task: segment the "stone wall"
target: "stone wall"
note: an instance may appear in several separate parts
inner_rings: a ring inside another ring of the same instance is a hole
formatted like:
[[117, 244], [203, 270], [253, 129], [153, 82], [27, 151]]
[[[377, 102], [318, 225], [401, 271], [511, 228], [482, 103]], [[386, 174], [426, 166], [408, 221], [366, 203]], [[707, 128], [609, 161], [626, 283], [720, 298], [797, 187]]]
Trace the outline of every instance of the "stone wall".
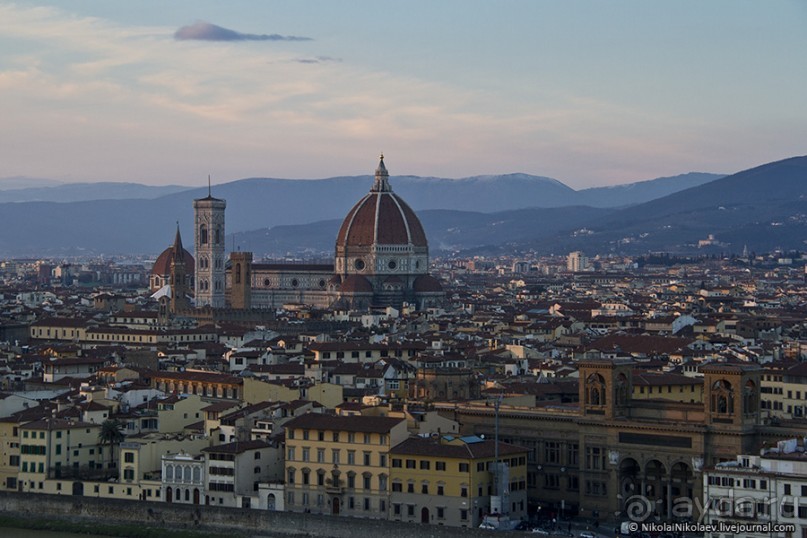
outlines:
[[6, 515], [24, 518], [30, 518], [129, 524], [133, 523], [163, 528], [211, 530], [219, 531], [238, 530], [259, 536], [292, 537], [355, 538], [359, 536], [383, 536], [387, 538], [436, 538], [490, 536], [490, 531], [393, 522], [382, 520], [324, 516], [320, 515], [200, 506], [36, 494], [0, 492], [0, 511]]

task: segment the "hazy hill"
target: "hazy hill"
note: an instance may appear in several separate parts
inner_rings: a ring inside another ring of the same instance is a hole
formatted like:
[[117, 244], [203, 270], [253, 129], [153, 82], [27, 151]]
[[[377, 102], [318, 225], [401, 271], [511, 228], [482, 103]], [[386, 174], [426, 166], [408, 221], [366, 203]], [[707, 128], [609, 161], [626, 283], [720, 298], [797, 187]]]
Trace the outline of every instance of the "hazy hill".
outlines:
[[697, 242], [712, 233], [722, 245], [714, 245], [713, 250], [740, 252], [745, 245], [754, 250], [762, 251], [778, 248], [804, 249], [807, 236], [807, 155], [766, 164], [648, 202], [617, 211], [589, 224], [595, 235], [579, 238], [573, 243], [581, 248], [596, 249], [601, 252], [611, 249], [633, 252], [651, 250], [683, 250], [697, 247]]
[[[721, 177], [713, 174], [690, 173], [684, 175], [613, 186], [587, 189], [576, 191], [554, 179], [526, 174], [515, 174], [478, 176], [456, 179], [409, 176], [393, 176], [393, 188], [418, 209], [451, 209], [492, 212], [525, 207], [557, 207], [569, 205], [591, 205], [597, 207], [615, 207], [640, 203]], [[207, 187], [195, 188], [177, 185], [151, 186], [134, 183], [101, 182], [97, 183], [63, 183], [53, 180], [16, 177], [0, 179], [0, 202], [22, 202], [43, 201], [66, 202], [117, 199], [152, 199], [173, 193], [188, 191], [203, 194]], [[369, 176], [350, 176], [311, 180], [295, 180], [264, 178], [253, 178], [234, 181], [213, 187], [220, 197], [227, 195], [239, 199], [245, 189], [269, 190], [271, 194], [299, 203], [304, 202], [317, 206], [348, 198], [367, 189], [373, 179]]]
[[666, 177], [620, 185], [585, 189], [578, 192], [580, 204], [595, 207], [623, 207], [637, 204], [660, 198], [673, 193], [720, 179], [726, 175], [693, 172], [676, 176]]
[[[160, 252], [172, 243], [178, 217], [175, 204], [157, 200], [108, 200], [98, 201], [65, 203], [45, 202], [10, 203], [0, 204], [0, 256], [48, 256], [107, 255]], [[192, 229], [183, 229], [183, 237], [190, 238]], [[184, 222], [191, 222], [189, 215]]]
[[101, 183], [74, 183], [51, 186], [15, 188], [0, 191], [0, 202], [30, 202], [35, 201], [58, 202], [74, 202], [115, 199], [152, 199], [173, 193], [188, 190], [188, 187], [174, 185], [164, 186], [150, 186], [132, 183], [99, 182]]
[[[724, 177], [648, 202], [619, 210], [573, 206], [561, 208], [534, 208], [491, 213], [427, 210], [419, 211], [433, 251], [463, 251], [496, 253], [529, 249], [547, 254], [580, 249], [594, 253], [618, 252], [639, 253], [654, 250], [701, 252], [740, 252], [746, 245], [750, 250], [765, 251], [779, 247], [789, 249], [805, 248], [807, 233], [807, 157], [798, 157], [765, 165]], [[306, 225], [276, 227], [238, 235], [237, 242], [258, 255], [330, 253], [341, 220], [335, 219]], [[716, 245], [698, 249], [698, 241], [713, 233], [717, 239]], [[697, 174], [692, 180], [698, 183], [709, 178]]]

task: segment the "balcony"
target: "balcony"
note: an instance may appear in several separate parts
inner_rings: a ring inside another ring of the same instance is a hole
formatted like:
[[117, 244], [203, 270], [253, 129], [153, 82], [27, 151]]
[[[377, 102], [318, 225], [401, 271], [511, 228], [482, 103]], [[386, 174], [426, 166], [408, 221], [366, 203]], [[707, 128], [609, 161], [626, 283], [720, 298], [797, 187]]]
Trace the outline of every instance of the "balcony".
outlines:
[[338, 495], [344, 493], [344, 481], [340, 479], [336, 478], [336, 479], [329, 478], [325, 480], [325, 489], [326, 493], [333, 495]]

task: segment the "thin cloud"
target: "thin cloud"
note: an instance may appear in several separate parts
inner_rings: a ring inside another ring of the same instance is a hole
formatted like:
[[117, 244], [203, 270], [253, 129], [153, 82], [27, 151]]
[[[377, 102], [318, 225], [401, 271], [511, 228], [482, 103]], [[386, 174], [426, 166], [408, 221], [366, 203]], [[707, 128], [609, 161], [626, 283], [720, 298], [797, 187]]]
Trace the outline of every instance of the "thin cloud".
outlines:
[[318, 57], [306, 58], [299, 58], [292, 61], [304, 64], [314, 64], [334, 62], [338, 63], [342, 62], [342, 58], [337, 58], [326, 56], [316, 56]]
[[276, 34], [248, 34], [242, 33], [206, 22], [201, 21], [194, 24], [182, 27], [177, 30], [174, 35], [175, 39], [180, 40], [226, 41], [309, 41], [313, 38], [298, 36], [287, 36]]

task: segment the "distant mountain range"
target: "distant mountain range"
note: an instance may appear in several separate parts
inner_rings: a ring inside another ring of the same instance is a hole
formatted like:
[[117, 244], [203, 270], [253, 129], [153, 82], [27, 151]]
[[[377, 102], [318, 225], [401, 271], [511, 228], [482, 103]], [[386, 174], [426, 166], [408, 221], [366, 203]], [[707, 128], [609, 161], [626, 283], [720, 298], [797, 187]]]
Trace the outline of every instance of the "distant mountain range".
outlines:
[[[610, 188], [579, 191], [582, 195], [592, 197], [590, 206], [568, 206], [560, 208], [533, 208], [486, 213], [436, 210], [426, 210], [418, 212], [434, 252], [472, 252], [476, 254], [496, 254], [526, 251], [545, 253], [564, 253], [575, 249], [593, 253], [627, 253], [636, 254], [654, 251], [717, 253], [722, 252], [740, 253], [745, 247], [758, 252], [769, 251], [777, 248], [807, 250], [807, 157], [796, 157], [704, 182], [701, 174], [690, 174], [678, 177], [695, 185], [675, 191], [676, 177], [656, 180], [673, 193], [633, 205], [622, 201], [635, 199], [624, 193], [639, 192], [639, 198], [653, 191], [653, 181]], [[307, 225], [275, 227], [236, 235], [235, 242], [256, 253], [301, 255], [331, 251], [340, 220], [328, 220]], [[716, 237], [710, 244], [700, 244], [710, 235]]]
[[[410, 176], [394, 176], [394, 188], [416, 209], [450, 209], [493, 212], [528, 207], [556, 207], [572, 205], [589, 205], [593, 207], [615, 207], [640, 203], [723, 177], [715, 174], [691, 173], [682, 175], [613, 186], [592, 188], [576, 191], [555, 179], [525, 174], [489, 175], [456, 179]], [[152, 199], [174, 193], [189, 192], [197, 196], [205, 189], [178, 186], [150, 186], [134, 183], [101, 182], [97, 183], [63, 183], [53, 180], [16, 177], [0, 179], [0, 202], [80, 202], [98, 200]], [[330, 206], [333, 200], [363, 192], [372, 181], [372, 176], [350, 176], [316, 180], [295, 180], [264, 178], [251, 178], [215, 186], [217, 196], [232, 196], [236, 202], [246, 189], [261, 191], [274, 198], [280, 197], [292, 201], [308, 200], [316, 205], [321, 201]]]
[[[740, 251], [744, 245], [760, 251], [779, 246], [792, 249], [804, 245], [807, 186], [807, 157], [797, 157], [728, 176], [695, 173], [617, 186], [576, 191], [554, 179], [523, 174], [452, 179], [392, 176], [392, 187], [419, 213], [434, 252], [468, 251], [493, 253], [526, 250], [560, 253], [581, 248], [589, 253], [697, 250], [697, 241], [712, 233], [726, 250]], [[0, 191], [0, 257], [98, 255], [146, 253], [157, 254], [171, 243], [178, 220], [187, 245], [192, 245], [192, 199], [207, 196], [207, 188], [149, 187], [144, 185], [107, 183], [62, 185]], [[316, 180], [246, 179], [214, 186], [213, 195], [227, 200], [228, 249], [252, 250], [257, 257], [291, 255], [305, 258], [331, 254], [341, 219], [372, 183], [370, 175]]]
[[[46, 184], [42, 186], [11, 187], [8, 185], [18, 185], [18, 182], [5, 183], [5, 188], [1, 188], [7, 180], [0, 180], [0, 203], [9, 202], [32, 202], [36, 201], [55, 202], [72, 202], [113, 199], [152, 199], [173, 193], [188, 190], [188, 187], [174, 185], [164, 186], [150, 186], [133, 183], [118, 183], [110, 182], [90, 183]], [[41, 182], [46, 182], [49, 180], [37, 180]]]

